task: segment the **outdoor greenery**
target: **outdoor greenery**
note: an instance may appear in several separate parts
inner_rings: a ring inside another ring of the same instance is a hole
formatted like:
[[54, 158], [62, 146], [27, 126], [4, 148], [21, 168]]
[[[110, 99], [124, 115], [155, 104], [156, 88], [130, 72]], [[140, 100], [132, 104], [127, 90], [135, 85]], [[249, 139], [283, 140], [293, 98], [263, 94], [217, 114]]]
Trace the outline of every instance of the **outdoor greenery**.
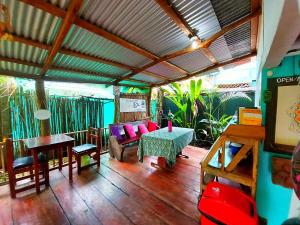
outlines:
[[222, 94], [216, 90], [203, 91], [202, 84], [202, 79], [197, 80], [199, 81], [191, 80], [185, 91], [184, 91], [182, 86], [177, 83], [171, 83], [169, 86], [170, 90], [165, 88], [161, 90], [167, 95], [165, 97], [171, 101], [176, 106], [177, 110], [174, 114], [174, 118], [173, 120], [178, 126], [192, 128], [195, 130], [199, 145], [211, 145], [219, 136], [232, 118], [232, 115], [226, 115], [223, 111], [224, 106], [231, 100], [241, 98], [245, 101], [252, 101], [250, 97], [246, 93], [240, 92], [234, 92]]

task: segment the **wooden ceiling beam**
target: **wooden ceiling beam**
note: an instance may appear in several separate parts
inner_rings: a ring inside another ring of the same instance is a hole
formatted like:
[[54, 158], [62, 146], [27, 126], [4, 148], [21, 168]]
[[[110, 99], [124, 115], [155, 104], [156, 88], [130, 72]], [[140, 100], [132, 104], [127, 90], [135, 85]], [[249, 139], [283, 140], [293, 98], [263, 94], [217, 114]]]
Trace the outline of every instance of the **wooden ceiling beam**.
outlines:
[[122, 80], [127, 79], [128, 79], [138, 73], [140, 73], [145, 70], [162, 62], [182, 55], [193, 52], [200, 49], [207, 48], [217, 39], [222, 36], [226, 33], [235, 29], [239, 27], [254, 18], [260, 15], [261, 14], [261, 10], [259, 8], [258, 10], [249, 14], [249, 15], [239, 19], [232, 23], [224, 27], [218, 32], [206, 40], [200, 43], [197, 48], [187, 47], [189, 48], [183, 49], [178, 51], [164, 56], [159, 59], [144, 66], [143, 67], [133, 71], [133, 72], [127, 75], [122, 77], [122, 79], [119, 79], [115, 81], [115, 85], [116, 84]]
[[[74, 73], [85, 74], [101, 77], [108, 78], [113, 80], [117, 79], [115, 78], [117, 77], [109, 74], [100, 73], [92, 71], [88, 71], [79, 69], [74, 69], [51, 65], [49, 68], [50, 69], [60, 71], [62, 71]], [[11, 58], [4, 57], [0, 56], [0, 61], [3, 61], [13, 63], [30, 66], [42, 69], [43, 67], [43, 65], [41, 64], [29, 62], [23, 60]], [[154, 83], [143, 81], [135, 79], [130, 79], [130, 81], [135, 82], [137, 82], [149, 85], [149, 86], [154, 85]]]
[[[186, 36], [190, 38], [193, 37], [197, 37], [197, 40], [200, 45], [201, 41], [201, 40], [197, 34], [198, 33], [189, 26], [189, 25], [176, 9], [170, 4], [168, 0], [155, 0], [156, 2], [164, 11], [177, 25], [186, 35]], [[203, 48], [203, 52], [210, 61], [214, 64], [218, 63], [217, 62], [216, 58], [214, 56], [210, 51], [209, 49], [205, 48]]]
[[[43, 77], [43, 80], [48, 81], [59, 82], [63, 82], [82, 83], [103, 84], [107, 85], [111, 85], [113, 83], [109, 82], [91, 81], [82, 80], [78, 79], [68, 78], [61, 78], [49, 77], [45, 76], [47, 77]], [[0, 75], [8, 76], [13, 77], [19, 78], [36, 80], [41, 79], [41, 76], [39, 75], [35, 75], [26, 73], [16, 72], [17, 71], [1, 70], [0, 68]], [[123, 84], [119, 86], [134, 87], [143, 89], [145, 88], [149, 88], [149, 86], [145, 86], [131, 85]]]
[[[255, 51], [251, 53], [234, 59], [224, 62], [216, 64], [217, 65], [212, 65], [208, 67], [190, 74], [190, 75], [172, 80], [170, 81], [173, 82], [178, 82], [184, 80], [186, 80], [202, 73], [204, 73], [217, 68], [222, 67], [227, 65], [236, 63], [242, 60], [244, 60], [248, 58], [250, 58], [257, 55], [257, 52]], [[161, 86], [169, 84], [171, 82], [164, 82], [157, 85], [153, 85], [156, 86]]]
[[[91, 32], [98, 35], [103, 37], [132, 51], [152, 60], [156, 60], [160, 58], [154, 54], [138, 46], [123, 39], [118, 36], [107, 31], [77, 16], [75, 19], [74, 24]], [[45, 2], [41, 0], [19, 0], [25, 3], [33, 6], [49, 13], [55, 16], [59, 17], [64, 18], [66, 14], [66, 11], [49, 3]], [[180, 72], [181, 73], [187, 74], [188, 72], [181, 68], [169, 62], [164, 62], [164, 64], [170, 68], [171, 68]]]
[[[259, 17], [254, 17], [256, 18], [251, 19], [251, 51], [256, 51], [257, 49], [258, 33], [258, 29]], [[260, 7], [260, 0], [251, 0], [251, 12], [253, 12], [257, 11]]]
[[52, 63], [54, 58], [58, 52], [61, 47], [62, 44], [72, 25], [73, 24], [76, 17], [76, 15], [80, 8], [83, 1], [84, 0], [72, 0], [67, 11], [59, 30], [52, 47], [48, 50], [48, 55], [45, 61], [44, 66], [41, 71], [41, 76], [44, 76]]

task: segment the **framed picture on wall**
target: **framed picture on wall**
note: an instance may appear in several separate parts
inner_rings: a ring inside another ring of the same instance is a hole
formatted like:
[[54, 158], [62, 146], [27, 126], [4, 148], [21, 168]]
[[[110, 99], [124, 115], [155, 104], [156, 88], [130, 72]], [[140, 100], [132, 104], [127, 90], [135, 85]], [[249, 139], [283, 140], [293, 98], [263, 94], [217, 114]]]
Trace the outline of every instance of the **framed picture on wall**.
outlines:
[[267, 87], [271, 97], [267, 103], [266, 116], [266, 131], [265, 150], [268, 151], [287, 154], [292, 154], [293, 150], [300, 140], [300, 75], [296, 76], [284, 77], [268, 79], [268, 87]]

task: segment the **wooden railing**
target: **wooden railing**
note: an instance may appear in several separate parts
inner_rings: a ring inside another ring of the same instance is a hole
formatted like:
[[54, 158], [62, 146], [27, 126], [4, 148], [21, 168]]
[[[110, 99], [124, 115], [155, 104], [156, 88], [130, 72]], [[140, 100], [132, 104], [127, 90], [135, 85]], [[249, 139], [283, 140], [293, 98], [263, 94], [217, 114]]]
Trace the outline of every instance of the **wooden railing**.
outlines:
[[[7, 183], [8, 179], [7, 172], [5, 167], [6, 163], [6, 157], [5, 142], [0, 142], [0, 185], [3, 184]], [[87, 142], [86, 138], [87, 130], [81, 130], [83, 131], [78, 131], [67, 133], [65, 133], [65, 134], [74, 138], [75, 139], [74, 144], [74, 146], [83, 144]], [[101, 154], [107, 153], [109, 150], [109, 129], [107, 128], [101, 128], [102, 139], [101, 146]], [[26, 147], [23, 142], [23, 139], [18, 140], [14, 140], [14, 149], [18, 149], [15, 152], [15, 157], [21, 157], [26, 155]], [[49, 164], [50, 170], [58, 168], [58, 158], [57, 153], [54, 149], [49, 152]], [[68, 164], [67, 149], [63, 149], [63, 166], [69, 165]]]

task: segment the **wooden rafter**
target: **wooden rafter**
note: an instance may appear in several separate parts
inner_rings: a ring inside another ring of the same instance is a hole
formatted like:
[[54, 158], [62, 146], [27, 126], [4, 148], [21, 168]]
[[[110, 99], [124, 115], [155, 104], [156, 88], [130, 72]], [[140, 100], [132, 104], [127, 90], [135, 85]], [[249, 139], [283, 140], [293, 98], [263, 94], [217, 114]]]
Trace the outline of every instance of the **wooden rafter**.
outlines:
[[256, 51], [255, 51], [251, 53], [234, 59], [224, 62], [213, 65], [210, 66], [201, 70], [194, 72], [191, 74], [185, 77], [181, 77], [181, 78], [174, 79], [168, 82], [164, 82], [153, 86], [162, 86], [167, 84], [171, 82], [176, 82], [188, 79], [200, 74], [217, 68], [222, 67], [226, 65], [233, 64], [245, 59], [250, 58], [257, 55]]
[[[188, 47], [188, 48], [169, 54], [166, 55], [157, 60], [146, 65], [139, 69], [135, 70], [130, 74], [122, 77], [122, 79], [119, 79], [115, 81], [116, 84], [122, 80], [127, 79], [128, 79], [136, 74], [141, 72], [164, 61], [183, 55], [189, 53], [193, 52], [197, 50], [209, 47], [215, 40], [224, 35], [224, 34], [237, 28], [244, 24], [250, 20], [260, 15], [261, 14], [261, 10], [259, 8], [258, 10], [249, 14], [249, 15], [237, 20], [234, 22], [224, 27], [218, 32], [206, 40], [200, 43], [197, 48]], [[187, 75], [186, 77], [190, 76], [191, 75]], [[214, 64], [217, 65], [219, 64]]]
[[74, 22], [76, 15], [79, 10], [83, 0], [74, 0], [72, 1], [71, 1], [68, 9], [64, 18], [61, 26], [56, 37], [52, 47], [49, 50], [47, 58], [46, 58], [44, 66], [41, 71], [41, 76], [44, 76], [49, 68], [54, 58], [58, 52], [65, 38], [71, 27]]
[[[152, 53], [133, 44], [123, 39], [118, 36], [107, 31], [77, 16], [75, 19], [74, 24], [91, 32], [103, 37], [132, 51], [144, 56], [145, 57], [150, 59], [155, 60], [159, 59], [159, 57]], [[45, 2], [41, 0], [19, 0], [27, 4], [29, 4], [35, 7], [43, 10], [49, 13], [58, 17], [64, 18], [66, 14], [64, 10], [49, 3]], [[188, 72], [177, 66], [169, 62], [164, 62], [165, 65], [180, 72], [180, 73], [187, 74]]]
[[[59, 49], [59, 53], [71, 56], [80, 58], [99, 63], [107, 64], [113, 66], [120, 68], [129, 70], [133, 70], [137, 69], [136, 67], [132, 67], [128, 65], [114, 61], [105, 59], [100, 57], [97, 57], [78, 52], [63, 48]], [[24, 44], [29, 45], [43, 49], [48, 50], [52, 47], [49, 45], [36, 41], [22, 37], [16, 36], [17, 35], [12, 35], [13, 37], [13, 41], [19, 42]], [[168, 78], [164, 76], [154, 73], [148, 71], [144, 71], [143, 74], [153, 77], [163, 80], [168, 80]]]
[[[257, 50], [258, 31], [258, 27], [259, 17], [256, 17], [251, 20], [251, 51], [253, 51]], [[253, 12], [257, 10], [260, 6], [260, 0], [251, 0], [251, 11]]]
[[[189, 38], [194, 37], [198, 38], [197, 39], [196, 41], [201, 44], [201, 40], [197, 34], [196, 31], [194, 31], [175, 8], [170, 4], [168, 0], [155, 0], [157, 3], [164, 11], [177, 25]], [[217, 62], [216, 58], [214, 56], [210, 51], [209, 49], [205, 48], [203, 48], [203, 52], [210, 61], [214, 64], [218, 63]]]
[[[46, 81], [64, 82], [81, 83], [85, 83], [102, 84], [111, 85], [111, 82], [99, 81], [92, 81], [84, 80], [73, 78], [62, 78], [50, 77], [46, 76], [42, 79]], [[40, 76], [38, 75], [31, 74], [13, 71], [7, 70], [1, 70], [0, 68], [0, 74], [3, 75], [7, 76], [14, 77], [29, 79], [37, 80], [40, 79]], [[142, 88], [140, 89], [149, 88], [148, 86], [144, 86], [132, 85], [122, 84], [121, 86], [133, 87]]]
[[[59, 71], [63, 71], [67, 72], [83, 74], [91, 75], [100, 77], [109, 78], [113, 80], [116, 79], [116, 76], [115, 76], [108, 74], [101, 73], [79, 69], [74, 69], [58, 66], [54, 66], [52, 65], [48, 68], [50, 69]], [[0, 61], [3, 61], [13, 63], [30, 66], [42, 69], [43, 67], [43, 65], [41, 64], [30, 62], [18, 59], [3, 57], [0, 56]], [[142, 83], [147, 85], [150, 86], [154, 84], [150, 82], [147, 82], [135, 79], [130, 79], [129, 81]]]

